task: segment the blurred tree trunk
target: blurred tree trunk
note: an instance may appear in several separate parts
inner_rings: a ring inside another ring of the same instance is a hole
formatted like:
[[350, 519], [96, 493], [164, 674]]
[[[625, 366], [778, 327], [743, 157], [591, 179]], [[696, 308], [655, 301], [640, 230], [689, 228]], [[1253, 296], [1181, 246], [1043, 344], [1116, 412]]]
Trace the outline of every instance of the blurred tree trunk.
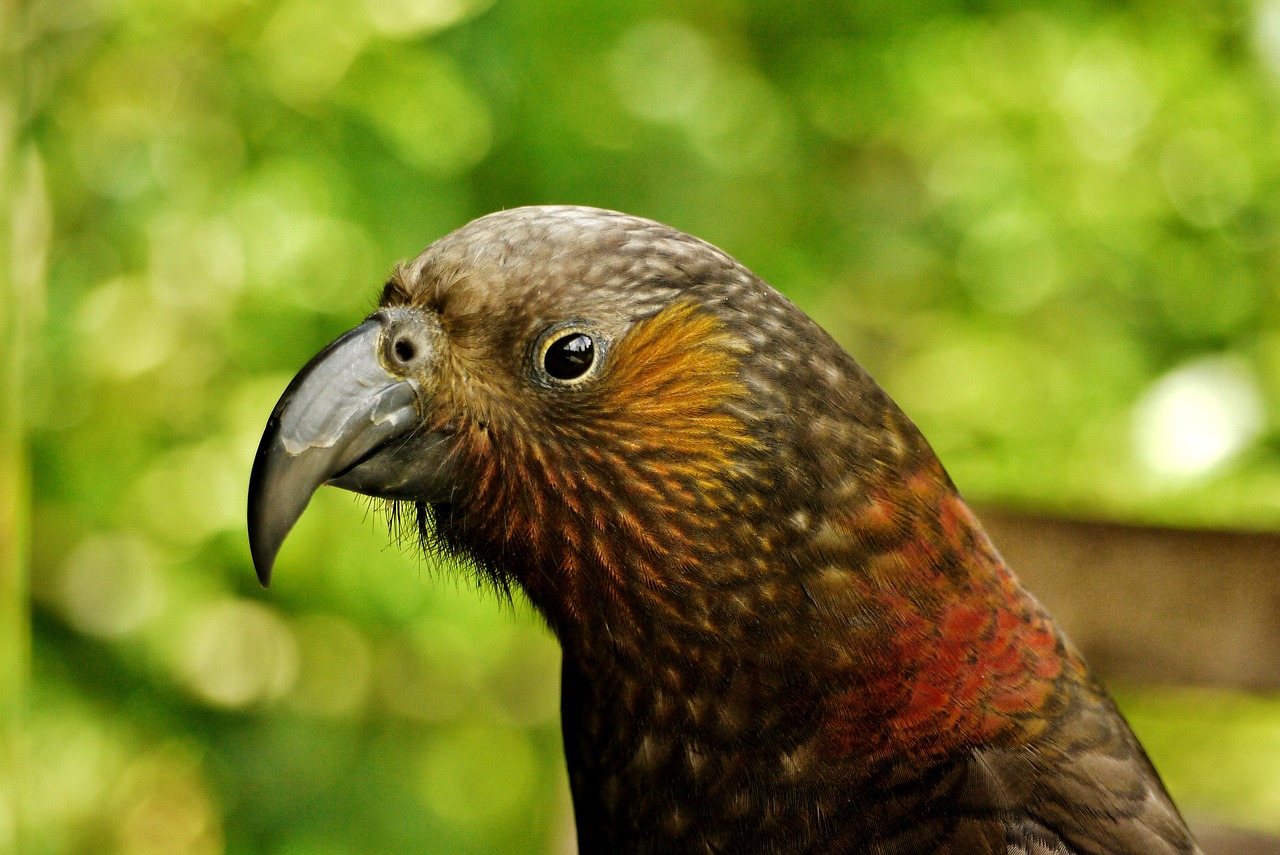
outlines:
[[0, 0], [0, 201], [0, 352], [0, 740], [0, 853], [21, 852], [26, 751], [23, 725], [27, 716], [30, 649], [29, 577], [27, 568], [30, 480], [25, 433], [25, 389], [26, 349], [41, 310], [46, 257], [50, 234], [50, 212], [39, 153], [24, 141], [23, 87], [21, 78], [22, 4], [14, 0]]

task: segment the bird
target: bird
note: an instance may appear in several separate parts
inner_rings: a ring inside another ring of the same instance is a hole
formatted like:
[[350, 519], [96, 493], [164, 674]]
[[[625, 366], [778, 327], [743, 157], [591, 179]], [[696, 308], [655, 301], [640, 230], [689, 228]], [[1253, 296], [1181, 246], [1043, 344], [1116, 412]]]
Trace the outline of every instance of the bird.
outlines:
[[386, 500], [416, 526], [425, 547], [447, 553], [497, 589], [526, 596], [561, 644], [561, 729], [581, 853], [915, 853], [1059, 855], [1199, 853], [1199, 849], [1140, 743], [1081, 655], [1002, 559], [918, 428], [834, 338], [773, 287], [714, 245], [652, 220], [580, 206], [533, 206], [500, 211], [469, 222], [393, 269], [373, 314], [322, 350], [289, 384], [267, 422], [249, 482], [248, 525], [252, 560], [264, 587], [285, 538], [316, 490], [326, 484]]

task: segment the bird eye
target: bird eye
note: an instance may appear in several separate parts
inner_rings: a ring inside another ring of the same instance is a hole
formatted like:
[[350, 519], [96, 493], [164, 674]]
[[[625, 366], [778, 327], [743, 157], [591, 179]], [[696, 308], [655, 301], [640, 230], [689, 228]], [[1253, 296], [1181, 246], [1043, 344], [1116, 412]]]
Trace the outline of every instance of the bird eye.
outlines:
[[530, 356], [533, 379], [541, 385], [556, 387], [572, 387], [586, 382], [602, 371], [610, 340], [588, 321], [568, 320], [544, 329], [532, 345]]
[[596, 347], [593, 338], [585, 333], [577, 331], [567, 331], [562, 334], [552, 337], [543, 349], [542, 358], [543, 368], [550, 377], [562, 382], [572, 382], [583, 378], [591, 369], [595, 361]]

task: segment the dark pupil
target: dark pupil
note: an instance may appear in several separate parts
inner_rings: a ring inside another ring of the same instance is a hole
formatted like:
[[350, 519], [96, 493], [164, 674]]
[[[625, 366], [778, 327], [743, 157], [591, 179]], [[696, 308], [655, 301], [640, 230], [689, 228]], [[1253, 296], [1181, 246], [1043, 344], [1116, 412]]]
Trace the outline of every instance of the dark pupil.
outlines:
[[589, 336], [579, 333], [574, 333], [559, 339], [550, 345], [544, 357], [545, 368], [548, 374], [557, 379], [568, 380], [582, 376], [591, 367], [594, 357], [594, 342]]

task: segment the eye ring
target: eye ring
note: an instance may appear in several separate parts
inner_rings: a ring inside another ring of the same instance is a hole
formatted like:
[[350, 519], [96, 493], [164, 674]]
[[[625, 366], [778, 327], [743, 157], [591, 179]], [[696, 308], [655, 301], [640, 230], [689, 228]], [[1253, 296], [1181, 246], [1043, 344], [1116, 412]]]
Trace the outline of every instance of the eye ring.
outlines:
[[604, 344], [600, 336], [585, 325], [571, 323], [552, 328], [543, 333], [536, 347], [534, 369], [539, 379], [546, 384], [557, 386], [575, 386], [597, 375], [602, 362]]

